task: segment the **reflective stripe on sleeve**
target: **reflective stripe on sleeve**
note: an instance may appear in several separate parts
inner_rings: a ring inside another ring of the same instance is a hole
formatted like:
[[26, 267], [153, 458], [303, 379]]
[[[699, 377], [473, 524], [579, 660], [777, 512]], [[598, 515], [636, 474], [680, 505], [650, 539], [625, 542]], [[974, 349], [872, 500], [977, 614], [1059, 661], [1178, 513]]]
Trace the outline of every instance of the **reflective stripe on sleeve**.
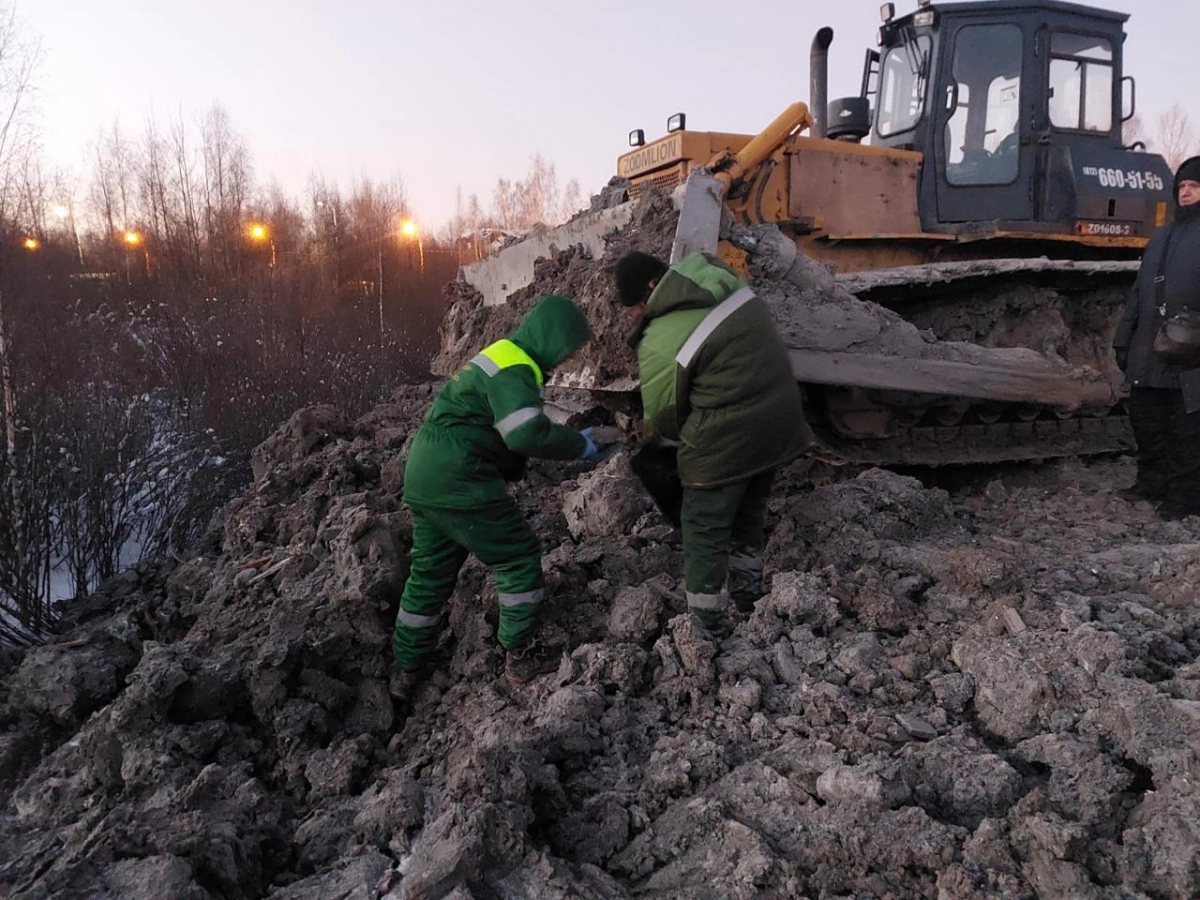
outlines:
[[734, 312], [755, 296], [753, 290], [748, 286], [740, 289], [723, 301], [704, 317], [677, 354], [675, 362], [684, 367], [688, 367], [707, 338]]
[[538, 407], [525, 407], [512, 412], [496, 422], [494, 427], [502, 437], [506, 437], [513, 431], [542, 414], [542, 410]]
[[490, 377], [494, 376], [500, 371], [501, 367], [493, 360], [488, 356], [481, 352], [469, 361], [474, 364], [484, 371]]

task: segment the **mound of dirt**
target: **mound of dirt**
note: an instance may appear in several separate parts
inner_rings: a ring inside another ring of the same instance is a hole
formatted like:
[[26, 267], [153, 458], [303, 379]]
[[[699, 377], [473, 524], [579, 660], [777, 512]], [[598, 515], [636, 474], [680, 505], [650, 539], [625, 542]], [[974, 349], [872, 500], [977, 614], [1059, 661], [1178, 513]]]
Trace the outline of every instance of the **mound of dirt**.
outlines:
[[327, 407], [300, 411], [257, 451], [255, 485], [230, 505], [193, 558], [131, 571], [79, 606], [56, 643], [5, 657], [0, 702], [0, 887], [8, 898], [587, 898], [1156, 898], [1200, 895], [1200, 622], [1197, 524], [1167, 522], [1111, 493], [1132, 474], [1128, 462], [1066, 463], [945, 489], [877, 468], [812, 490], [785, 476], [771, 509], [770, 596], [720, 644], [688, 617], [680, 596], [680, 539], [640, 494], [624, 453], [603, 464], [533, 462], [517, 497], [546, 544], [547, 634], [566, 648], [557, 672], [518, 690], [502, 679], [493, 590], [480, 564], [468, 562], [449, 608], [439, 671], [408, 706], [393, 697], [389, 636], [408, 560], [410, 521], [398, 498], [405, 447], [435, 388], [414, 387], [354, 423]]
[[441, 328], [442, 345], [430, 368], [439, 377], [448, 377], [484, 346], [509, 334], [528, 310], [545, 294], [558, 293], [573, 298], [589, 316], [595, 338], [575, 357], [555, 372], [554, 384], [605, 384], [629, 380], [636, 372], [636, 356], [626, 342], [630, 327], [623, 309], [614, 300], [611, 276], [613, 264], [629, 250], [638, 249], [668, 258], [678, 215], [669, 196], [660, 192], [646, 192], [636, 203], [630, 224], [609, 234], [603, 256], [598, 260], [578, 245], [560, 250], [551, 257], [537, 260], [534, 282], [512, 295], [505, 304], [485, 308], [481, 295], [462, 279], [446, 286], [448, 311]]
[[[877, 303], [855, 296], [846, 286], [870, 291], [876, 282], [858, 275], [841, 282], [812, 260], [807, 268], [813, 278], [800, 285], [787, 280], [788, 263], [780, 260], [780, 242], [795, 247], [772, 226], [743, 227], [727, 224], [726, 234], [737, 244], [750, 248], [745, 268], [756, 293], [770, 305], [784, 340], [798, 350], [855, 354], [988, 365], [1027, 375], [1033, 372], [1092, 381], [1111, 376], [1102, 363], [1112, 354], [1098, 352], [1094, 328], [1068, 327], [1060, 311], [1052, 313], [1046, 304], [1062, 306], [1063, 298], [1053, 291], [1002, 291], [1004, 303], [987, 305], [982, 311], [967, 303], [956, 306], [959, 316], [919, 317], [920, 325]], [[483, 296], [463, 278], [446, 286], [448, 312], [441, 329], [442, 344], [431, 371], [447, 378], [483, 346], [510, 333], [536, 300], [548, 293], [562, 293], [578, 301], [592, 323], [595, 339], [551, 378], [550, 385], [628, 391], [636, 384], [636, 356], [628, 344], [630, 323], [613, 296], [612, 269], [618, 258], [634, 248], [668, 259], [679, 215], [669, 194], [648, 189], [635, 201], [630, 223], [607, 234], [604, 252], [598, 259], [579, 244], [560, 249], [534, 263], [534, 281], [495, 306], [485, 306]], [[1075, 331], [1084, 346], [1064, 351]]]

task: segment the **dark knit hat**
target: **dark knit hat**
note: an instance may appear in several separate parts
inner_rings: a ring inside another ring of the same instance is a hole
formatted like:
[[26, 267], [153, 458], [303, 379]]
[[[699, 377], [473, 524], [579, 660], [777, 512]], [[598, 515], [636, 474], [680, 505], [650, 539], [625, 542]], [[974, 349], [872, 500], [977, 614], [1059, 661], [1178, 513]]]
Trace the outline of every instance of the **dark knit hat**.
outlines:
[[1200, 182], [1200, 156], [1195, 156], [1183, 162], [1179, 167], [1175, 175], [1174, 188], [1174, 192], [1176, 200], [1178, 199], [1179, 187], [1182, 182], [1186, 180]]
[[662, 278], [668, 271], [667, 263], [655, 256], [639, 251], [631, 251], [619, 259], [614, 268], [614, 281], [618, 300], [624, 307], [631, 307], [646, 302], [650, 293], [650, 281]]

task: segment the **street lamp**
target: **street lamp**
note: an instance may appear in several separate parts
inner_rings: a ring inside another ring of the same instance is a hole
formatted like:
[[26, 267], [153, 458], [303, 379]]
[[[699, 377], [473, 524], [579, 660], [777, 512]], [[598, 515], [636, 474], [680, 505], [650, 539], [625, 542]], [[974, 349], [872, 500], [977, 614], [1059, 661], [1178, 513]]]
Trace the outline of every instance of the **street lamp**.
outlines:
[[416, 239], [419, 251], [420, 271], [423, 278], [425, 269], [424, 263], [423, 242], [419, 227], [415, 221], [411, 219], [406, 219], [402, 222], [400, 230], [403, 237], [410, 240]]
[[247, 234], [251, 241], [260, 244], [265, 242], [269, 244], [270, 250], [269, 273], [268, 283], [270, 300], [274, 302], [274, 273], [276, 262], [276, 250], [274, 240], [268, 227], [261, 223], [249, 223]]
[[[150, 273], [150, 263], [148, 247], [144, 246], [144, 239], [141, 233], [134, 230], [125, 230], [121, 238], [131, 251], [136, 251], [138, 247], [142, 247], [146, 274], [148, 277]], [[127, 282], [130, 278], [127, 263]]]
[[270, 263], [270, 267], [273, 273], [276, 261], [276, 256], [275, 245], [269, 229], [266, 225], [259, 223], [251, 223], [248, 230], [248, 233], [251, 240], [257, 243], [268, 242], [271, 252]]
[[41, 242], [37, 239], [33, 237], [26, 237], [23, 241], [23, 247], [29, 251], [36, 251], [41, 247]]

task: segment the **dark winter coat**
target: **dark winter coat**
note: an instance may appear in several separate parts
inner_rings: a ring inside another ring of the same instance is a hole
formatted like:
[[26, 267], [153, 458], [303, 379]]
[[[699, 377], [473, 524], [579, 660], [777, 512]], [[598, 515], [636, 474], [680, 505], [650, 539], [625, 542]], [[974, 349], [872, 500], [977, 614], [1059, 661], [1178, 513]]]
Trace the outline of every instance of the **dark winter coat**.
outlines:
[[453, 376], [434, 401], [408, 452], [403, 489], [405, 502], [440, 509], [481, 509], [508, 500], [507, 481], [521, 473], [526, 458], [579, 459], [587, 448], [586, 440], [577, 430], [553, 423], [543, 411], [542, 384], [549, 372], [592, 337], [587, 319], [574, 303], [565, 297], [550, 295], [540, 300], [509, 338], [485, 348]]
[[1178, 389], [1181, 368], [1163, 360], [1153, 349], [1154, 340], [1163, 322], [1185, 309], [1200, 311], [1200, 216], [1193, 216], [1182, 222], [1169, 222], [1152, 236], [1145, 250], [1141, 266], [1113, 340], [1114, 348], [1128, 348], [1127, 378], [1132, 387]]
[[708, 254], [694, 253], [673, 266], [651, 292], [642, 326], [632, 341], [637, 344], [644, 413], [650, 430], [663, 438], [678, 442], [678, 465], [682, 484], [694, 488], [711, 488], [741, 480], [792, 461], [813, 443], [813, 434], [806, 423], [800, 391], [791, 371], [787, 350], [768, 307], [736, 273]]

